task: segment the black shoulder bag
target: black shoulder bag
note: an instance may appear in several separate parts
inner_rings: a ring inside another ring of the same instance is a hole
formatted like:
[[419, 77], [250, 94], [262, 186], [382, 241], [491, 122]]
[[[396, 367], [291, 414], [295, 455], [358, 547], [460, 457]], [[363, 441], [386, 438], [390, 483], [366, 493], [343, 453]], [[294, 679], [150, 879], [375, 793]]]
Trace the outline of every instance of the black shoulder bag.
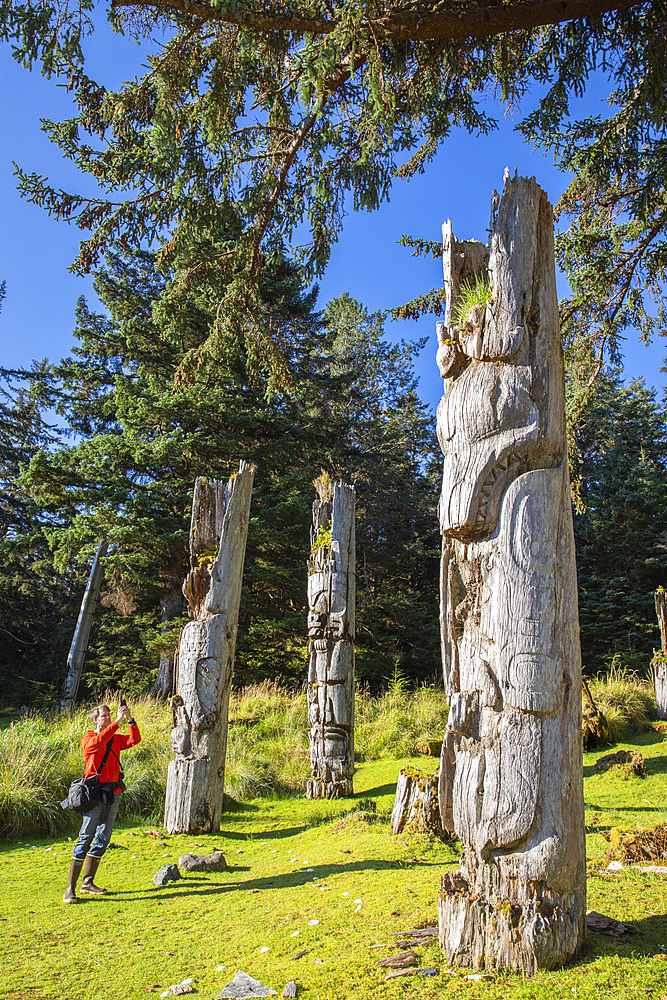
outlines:
[[112, 748], [113, 735], [106, 746], [104, 755], [97, 773], [74, 780], [71, 784], [66, 798], [60, 802], [61, 809], [71, 809], [82, 813], [86, 813], [98, 805], [102, 798], [101, 784], [98, 776], [104, 768]]

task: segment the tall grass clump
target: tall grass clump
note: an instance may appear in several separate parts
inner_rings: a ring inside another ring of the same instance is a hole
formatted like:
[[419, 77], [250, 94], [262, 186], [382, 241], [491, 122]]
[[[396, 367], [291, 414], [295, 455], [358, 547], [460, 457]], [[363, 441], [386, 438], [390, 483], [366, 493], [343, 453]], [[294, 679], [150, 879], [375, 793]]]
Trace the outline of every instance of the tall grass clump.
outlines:
[[355, 743], [355, 757], [362, 762], [382, 758], [397, 758], [414, 755], [417, 740], [441, 740], [445, 731], [448, 713], [448, 707], [443, 690], [425, 686], [410, 692], [402, 678], [394, 678], [387, 692], [377, 697], [372, 697], [366, 692], [358, 690], [356, 702]]
[[[14, 722], [0, 733], [0, 838], [16, 838], [22, 836], [51, 836], [78, 827], [80, 815], [60, 808], [59, 803], [65, 796], [71, 780], [83, 774], [82, 735], [92, 727], [86, 706], [69, 713], [36, 713]], [[148, 697], [132, 701], [132, 710], [142, 733], [142, 743], [122, 756], [127, 790], [121, 800], [121, 816], [129, 814], [154, 815], [163, 807], [167, 764], [171, 756], [168, 734], [171, 727], [171, 714], [165, 706]], [[119, 695], [107, 692], [104, 700], [113, 706], [117, 705]]]
[[604, 714], [607, 724], [607, 740], [613, 743], [626, 741], [633, 734], [645, 731], [651, 719], [655, 717], [655, 699], [650, 683], [635, 672], [628, 670], [615, 660], [607, 674], [599, 674], [594, 678], [588, 680], [588, 686], [597, 708]]
[[[71, 713], [32, 714], [0, 732], [0, 837], [51, 836], [77, 827], [81, 817], [58, 806], [72, 780], [82, 774], [81, 737], [91, 726], [87, 708], [81, 707]], [[225, 792], [239, 801], [263, 797], [302, 795], [310, 772], [310, 749], [306, 692], [289, 690], [275, 682], [266, 681], [233, 693], [230, 701]], [[356, 702], [355, 753], [358, 761], [414, 755], [416, 741], [442, 738], [448, 713], [443, 692], [424, 687], [412, 692], [398, 675], [385, 694], [373, 698], [366, 690], [358, 690]], [[169, 707], [147, 696], [133, 700], [131, 707], [142, 733], [142, 742], [122, 756], [127, 791], [122, 795], [120, 816], [130, 816], [157, 824], [162, 820], [168, 763], [172, 758], [169, 735], [173, 723]], [[104, 700], [115, 710], [119, 695], [107, 692]]]
[[293, 692], [273, 681], [265, 681], [233, 693], [230, 701], [228, 742], [225, 775], [225, 791], [238, 800], [257, 798], [266, 795], [288, 795], [302, 792], [309, 773], [309, 739], [305, 691]]

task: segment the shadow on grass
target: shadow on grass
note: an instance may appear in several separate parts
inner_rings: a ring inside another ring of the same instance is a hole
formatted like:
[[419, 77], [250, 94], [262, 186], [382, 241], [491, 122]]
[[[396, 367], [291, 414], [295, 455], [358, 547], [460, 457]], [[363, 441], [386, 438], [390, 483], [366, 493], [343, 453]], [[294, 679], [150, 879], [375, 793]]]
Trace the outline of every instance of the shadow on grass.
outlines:
[[[123, 896], [127, 902], [152, 899], [158, 901], [181, 897], [185, 895], [203, 896], [223, 894], [234, 891], [257, 892], [268, 889], [296, 888], [302, 886], [312, 885], [314, 876], [321, 883], [331, 876], [341, 874], [353, 875], [358, 872], [398, 870], [407, 871], [419, 868], [442, 868], [442, 862], [407, 861], [384, 861], [379, 859], [363, 860], [340, 864], [330, 864], [314, 866], [314, 873], [299, 871], [284, 873], [271, 877], [260, 877], [241, 882], [223, 885], [206, 883], [200, 877], [196, 881], [186, 877], [167, 889], [155, 889], [149, 893], [133, 890], [123, 890], [115, 893], [115, 897]], [[105, 902], [107, 897], [96, 897], [101, 902]]]
[[[660, 953], [660, 948], [667, 939], [667, 913], [649, 916], [641, 920], [632, 922], [638, 928], [638, 932], [616, 940], [606, 935], [588, 931], [585, 945], [577, 958], [567, 965], [574, 967], [586, 966], [596, 958], [616, 955], [627, 958], [640, 956], [647, 958]], [[662, 967], [667, 966], [665, 959], [661, 959]]]
[[654, 757], [649, 757], [645, 758], [645, 766], [647, 769], [647, 775], [659, 773], [667, 773], [667, 757], [663, 756], [658, 756]]
[[655, 813], [660, 807], [651, 805], [643, 806], [638, 806], [634, 805], [628, 806], [621, 806], [614, 804], [599, 805], [586, 802], [585, 805], [586, 809], [593, 810], [602, 813], [621, 812], [625, 811], [638, 813], [643, 812], [650, 812]]
[[390, 794], [395, 794], [397, 782], [393, 782], [372, 788], [366, 789], [355, 794], [355, 798], [360, 799]]
[[[218, 834], [232, 840], [243, 841], [257, 841], [261, 839], [274, 840], [294, 836], [318, 824], [314, 822], [313, 824], [303, 824], [298, 826], [262, 831], [254, 831], [250, 833], [240, 832], [233, 832], [222, 827]], [[328, 817], [324, 822], [330, 822], [332, 817]]]

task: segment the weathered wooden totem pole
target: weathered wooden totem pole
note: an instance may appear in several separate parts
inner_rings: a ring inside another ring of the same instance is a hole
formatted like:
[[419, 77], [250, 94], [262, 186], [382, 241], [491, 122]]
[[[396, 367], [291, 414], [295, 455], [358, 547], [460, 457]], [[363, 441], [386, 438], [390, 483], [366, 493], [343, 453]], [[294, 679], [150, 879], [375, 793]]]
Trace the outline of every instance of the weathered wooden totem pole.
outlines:
[[60, 705], [61, 711], [70, 711], [77, 701], [78, 690], [91, 630], [93, 615], [98, 601], [103, 575], [102, 560], [108, 550], [106, 540], [101, 540], [98, 544], [89, 575], [67, 660], [67, 673], [64, 684]]
[[663, 587], [655, 591], [655, 604], [661, 636], [661, 649], [655, 652], [651, 665], [651, 673], [656, 697], [657, 719], [662, 720], [667, 720], [667, 595]]
[[[443, 226], [444, 275], [447, 291], [445, 322], [438, 327], [438, 363], [446, 384], [438, 412], [438, 435], [445, 459], [439, 513], [442, 534], [441, 617], [444, 676], [450, 711], [441, 761], [439, 797], [444, 828], [457, 834], [463, 846], [460, 870], [442, 878], [439, 907], [439, 939], [450, 964], [490, 968], [509, 967], [529, 973], [558, 965], [577, 951], [585, 935], [585, 856], [581, 724], [581, 683], [575, 562], [564, 411], [564, 376], [556, 294], [552, 207], [534, 179], [510, 178], [507, 171], [502, 199], [494, 192], [489, 245], [454, 240], [450, 222]], [[475, 281], [490, 283], [490, 296], [461, 316], [456, 308]]]
[[194, 619], [183, 628], [175, 670], [174, 725], [170, 736], [175, 759], [169, 764], [164, 824], [169, 833], [212, 832], [219, 829], [223, 799], [229, 699], [233, 674], [235, 645], [254, 470], [254, 466], [241, 461], [238, 474], [226, 484], [198, 479], [195, 486], [190, 537], [191, 570], [183, 586]]
[[355, 488], [342, 482], [333, 483], [324, 475], [314, 483], [319, 495], [313, 505], [313, 526], [311, 534], [311, 551], [308, 561], [308, 623], [309, 645], [308, 704], [312, 774], [307, 783], [306, 795], [310, 798], [339, 798], [353, 795], [355, 674], [354, 667], [355, 601]]

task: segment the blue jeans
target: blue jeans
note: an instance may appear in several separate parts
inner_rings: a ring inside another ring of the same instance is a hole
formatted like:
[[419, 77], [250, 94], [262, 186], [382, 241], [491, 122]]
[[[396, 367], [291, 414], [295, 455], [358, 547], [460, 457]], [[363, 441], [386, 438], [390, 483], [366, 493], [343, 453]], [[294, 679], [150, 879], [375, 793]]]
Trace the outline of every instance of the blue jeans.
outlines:
[[78, 838], [73, 850], [73, 859], [82, 860], [89, 854], [93, 857], [102, 858], [110, 841], [114, 822], [117, 816], [120, 800], [120, 794], [113, 794], [113, 801], [109, 803], [101, 802], [84, 815]]

